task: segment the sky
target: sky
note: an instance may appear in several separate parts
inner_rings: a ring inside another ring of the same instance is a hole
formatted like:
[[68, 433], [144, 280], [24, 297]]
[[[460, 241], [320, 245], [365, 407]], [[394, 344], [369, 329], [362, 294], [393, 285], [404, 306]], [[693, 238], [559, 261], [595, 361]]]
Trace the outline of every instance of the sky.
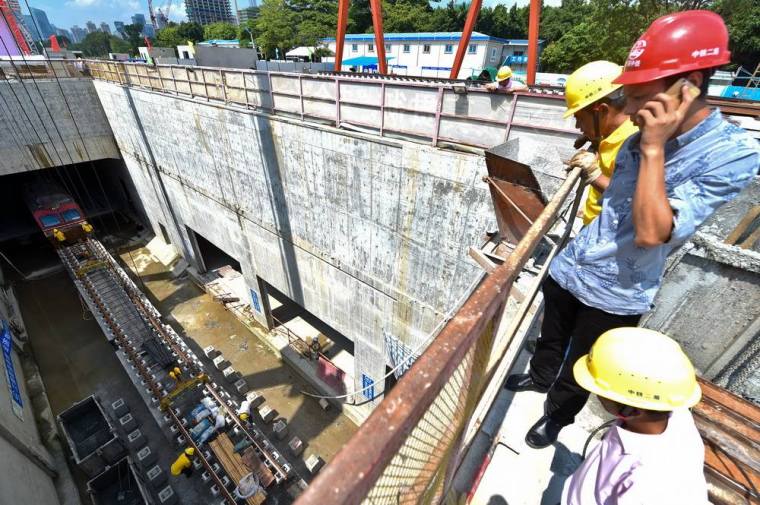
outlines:
[[[143, 13], [149, 20], [147, 5], [147, 0], [19, 0], [23, 10], [26, 14], [26, 2], [31, 7], [38, 8], [46, 11], [49, 21], [57, 27], [69, 29], [75, 24], [81, 27], [85, 26], [86, 21], [91, 20], [98, 26], [105, 20], [114, 31], [113, 21], [122, 21], [126, 23], [131, 23], [131, 16], [136, 13]], [[169, 18], [174, 21], [181, 21], [186, 20], [184, 0], [173, 0]], [[484, 5], [491, 6], [500, 3], [510, 6], [514, 3], [521, 5], [527, 4], [529, 0], [484, 0]], [[231, 0], [233, 4], [237, 1], [238, 8], [249, 7], [250, 0]], [[167, 4], [169, 0], [153, 0], [154, 9], [161, 8]], [[545, 0], [545, 5], [558, 5], [560, 0]]]

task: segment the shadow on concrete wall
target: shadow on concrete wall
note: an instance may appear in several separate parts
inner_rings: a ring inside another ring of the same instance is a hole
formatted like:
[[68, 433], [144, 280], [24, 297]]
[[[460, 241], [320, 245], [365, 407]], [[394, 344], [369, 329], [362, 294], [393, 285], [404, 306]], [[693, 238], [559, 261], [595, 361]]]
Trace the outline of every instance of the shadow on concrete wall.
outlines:
[[172, 206], [167, 191], [160, 174], [152, 148], [139, 115], [136, 108], [130, 87], [125, 87], [124, 90], [129, 106], [131, 112], [140, 135], [140, 138], [147, 154], [149, 165], [148, 169], [149, 176], [154, 187], [154, 191], [159, 198], [159, 201], [163, 200], [164, 204], [159, 206], [164, 214], [164, 219], [166, 217], [164, 208], [170, 215], [171, 221], [175, 228], [177, 236], [181, 238], [182, 256], [188, 260], [193, 257], [189, 252], [187, 245], [178, 220]]
[[253, 120], [258, 136], [258, 140], [265, 176], [269, 190], [269, 200], [275, 224], [280, 236], [278, 241], [282, 266], [286, 276], [290, 298], [301, 305], [305, 304], [302, 286], [296, 258], [287, 202], [282, 179], [282, 171], [269, 120], [265, 117], [260, 115], [252, 115]]

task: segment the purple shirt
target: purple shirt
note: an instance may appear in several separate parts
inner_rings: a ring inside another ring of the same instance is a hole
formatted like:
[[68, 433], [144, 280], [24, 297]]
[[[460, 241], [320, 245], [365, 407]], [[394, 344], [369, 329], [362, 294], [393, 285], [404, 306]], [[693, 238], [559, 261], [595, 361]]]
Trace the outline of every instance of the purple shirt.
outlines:
[[619, 423], [613, 425], [572, 476], [566, 481], [562, 495], [562, 505], [708, 505], [707, 490], [703, 467], [704, 463], [704, 446], [690, 412], [684, 408], [673, 412], [663, 433], [658, 435], [647, 435], [635, 433], [621, 428]]

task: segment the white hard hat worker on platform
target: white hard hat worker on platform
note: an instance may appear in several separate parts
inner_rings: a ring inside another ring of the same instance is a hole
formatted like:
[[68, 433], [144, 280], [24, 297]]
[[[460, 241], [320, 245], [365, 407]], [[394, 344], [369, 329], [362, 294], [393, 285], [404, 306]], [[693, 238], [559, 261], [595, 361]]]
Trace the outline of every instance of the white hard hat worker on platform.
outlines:
[[616, 328], [608, 331], [599, 337], [589, 353], [578, 360], [573, 367], [574, 378], [581, 387], [597, 395], [603, 407], [618, 418], [577, 470], [565, 483], [561, 505], [641, 504], [704, 505], [708, 503], [704, 469], [704, 446], [689, 409], [698, 403], [701, 393], [692, 364], [675, 341], [658, 332], [642, 328]]
[[496, 77], [495, 82], [486, 85], [486, 89], [491, 92], [496, 92], [513, 93], [511, 92], [526, 90], [527, 86], [514, 78], [512, 69], [508, 66], [503, 66], [499, 68]]
[[566, 108], [564, 118], [575, 116], [576, 126], [592, 144], [595, 153], [580, 151], [570, 160], [569, 167], [579, 166], [583, 169], [582, 176], [584, 181], [591, 186], [584, 205], [583, 216], [584, 225], [589, 224], [601, 211], [602, 194], [608, 185], [614, 169], [615, 158], [624, 141], [638, 130], [624, 111], [625, 101], [621, 85], [613, 82], [622, 72], [622, 67], [612, 62], [600, 60], [583, 65], [568, 77], [565, 88]]

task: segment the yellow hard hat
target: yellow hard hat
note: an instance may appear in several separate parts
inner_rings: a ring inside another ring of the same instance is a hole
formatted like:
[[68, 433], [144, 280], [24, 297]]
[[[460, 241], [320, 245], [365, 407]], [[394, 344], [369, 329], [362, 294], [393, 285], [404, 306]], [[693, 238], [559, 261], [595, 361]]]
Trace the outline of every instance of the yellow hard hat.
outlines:
[[512, 69], [508, 66], [503, 66], [499, 68], [499, 69], [496, 76], [496, 81], [499, 82], [503, 81], [512, 77], [513, 73]]
[[249, 414], [245, 413], [241, 413], [240, 415], [239, 413], [239, 418], [243, 421], [244, 421], [248, 420], [249, 416]]
[[577, 69], [567, 78], [565, 87], [566, 109], [564, 115], [565, 119], [587, 106], [599, 100], [620, 88], [622, 85], [612, 83], [622, 72], [622, 67], [612, 62], [599, 60], [584, 65]]
[[624, 327], [610, 330], [601, 335], [592, 347], [590, 352], [575, 363], [573, 371], [576, 382], [586, 390], [610, 400], [637, 408], [659, 411], [670, 411], [675, 408], [692, 407], [700, 401], [701, 393], [693, 366], [677, 342], [663, 334], [653, 330], [633, 327]]
[[187, 456], [193, 456], [195, 453], [195, 449], [191, 447], [187, 448], [186, 448], [184, 452]]

